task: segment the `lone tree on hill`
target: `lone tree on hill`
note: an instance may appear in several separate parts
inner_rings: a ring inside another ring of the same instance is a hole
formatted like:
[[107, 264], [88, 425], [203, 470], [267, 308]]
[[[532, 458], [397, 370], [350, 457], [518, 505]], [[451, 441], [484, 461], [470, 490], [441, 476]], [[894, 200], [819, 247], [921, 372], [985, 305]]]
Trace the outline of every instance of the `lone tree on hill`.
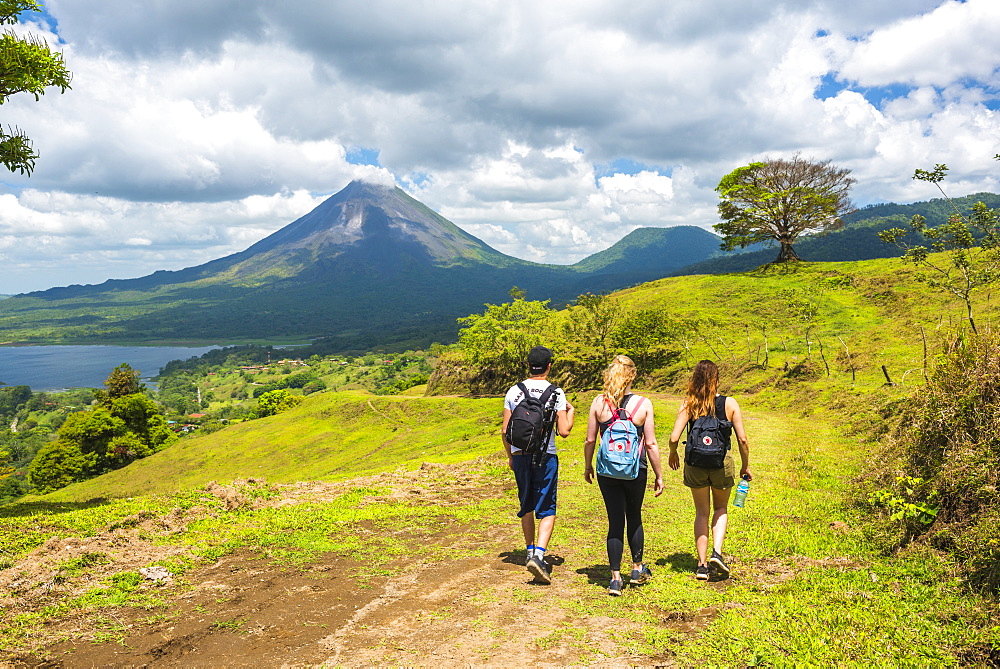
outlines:
[[[32, 93], [37, 101], [48, 87], [58, 87], [62, 93], [70, 87], [71, 76], [65, 67], [61, 53], [50, 51], [46, 42], [31, 35], [19, 36], [9, 29], [0, 34], [0, 106], [12, 95], [23, 92]], [[0, 164], [12, 172], [31, 175], [38, 156], [28, 137], [18, 128], [8, 126], [6, 130], [0, 125]], [[0, 25], [10, 25], [18, 22], [20, 13], [26, 11], [40, 11], [42, 6], [35, 0], [0, 0]]]
[[849, 176], [850, 170], [837, 168], [828, 161], [816, 162], [795, 156], [790, 160], [767, 160], [740, 167], [723, 177], [715, 190], [720, 194], [719, 215], [724, 220], [713, 227], [723, 236], [722, 249], [730, 250], [760, 242], [776, 242], [780, 244], [780, 251], [775, 263], [800, 260], [792, 246], [799, 235], [834, 230], [843, 225], [840, 217], [854, 208], [847, 194], [856, 180]]

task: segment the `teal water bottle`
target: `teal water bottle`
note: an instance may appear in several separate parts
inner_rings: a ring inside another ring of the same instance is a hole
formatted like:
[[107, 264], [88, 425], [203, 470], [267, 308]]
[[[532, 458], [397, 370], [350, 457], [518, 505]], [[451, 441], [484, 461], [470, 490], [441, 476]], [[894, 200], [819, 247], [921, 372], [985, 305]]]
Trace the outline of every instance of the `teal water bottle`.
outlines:
[[747, 495], [749, 491], [750, 485], [749, 476], [744, 475], [737, 486], [734, 501], [734, 506], [741, 508], [744, 506]]

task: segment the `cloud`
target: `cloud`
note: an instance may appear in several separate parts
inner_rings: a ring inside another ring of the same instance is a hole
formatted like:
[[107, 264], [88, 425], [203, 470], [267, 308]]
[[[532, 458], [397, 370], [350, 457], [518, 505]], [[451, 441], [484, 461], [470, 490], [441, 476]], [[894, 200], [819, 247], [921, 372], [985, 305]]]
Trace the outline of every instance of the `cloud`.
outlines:
[[[0, 255], [21, 274], [5, 272], [6, 292], [102, 276], [135, 276], [197, 263], [240, 250], [303, 213], [355, 177], [398, 183], [423, 202], [502, 251], [534, 261], [569, 263], [602, 249], [639, 225], [711, 225], [717, 220], [715, 187], [722, 175], [751, 160], [800, 154], [853, 169], [856, 202], [909, 201], [937, 196], [909, 178], [914, 168], [947, 162], [954, 194], [997, 188], [998, 97], [1000, 5], [993, 0], [804, 0], [741, 0], [542, 3], [527, 0], [405, 3], [394, 0], [276, 3], [269, 0], [169, 0], [87, 2], [48, 0], [56, 33], [37, 23], [21, 25], [60, 46], [74, 75], [72, 90], [40, 99], [16, 95], [3, 105], [4, 121], [24, 128], [42, 156], [31, 179], [8, 174], [0, 185]], [[378, 155], [378, 165], [356, 165], [359, 155]]]
[[0, 195], [0, 264], [5, 265], [5, 282], [10, 281], [0, 292], [5, 292], [14, 286], [20, 291], [45, 288], [50, 275], [67, 276], [80, 271], [82, 279], [64, 283], [97, 283], [109, 278], [130, 278], [147, 274], [158, 269], [180, 269], [240, 251], [315, 207], [322, 200], [305, 191], [287, 192], [271, 196], [251, 196], [240, 201], [217, 203], [134, 203], [106, 197], [93, 197], [31, 190], [23, 192], [19, 199], [10, 194]]
[[844, 63], [840, 74], [865, 86], [882, 86], [901, 82], [915, 85], [946, 87], [964, 78], [996, 85], [1000, 80], [997, 73], [997, 64], [1000, 59], [1000, 43], [995, 39], [1000, 27], [1000, 4], [992, 0], [948, 0], [932, 11], [918, 16], [908, 17], [875, 31], [865, 39]]

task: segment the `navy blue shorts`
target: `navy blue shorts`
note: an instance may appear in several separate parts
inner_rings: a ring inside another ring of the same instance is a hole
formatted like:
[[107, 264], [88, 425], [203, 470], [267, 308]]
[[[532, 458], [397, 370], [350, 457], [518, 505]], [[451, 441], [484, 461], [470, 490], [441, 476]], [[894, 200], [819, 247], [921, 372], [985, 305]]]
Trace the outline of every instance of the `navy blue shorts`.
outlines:
[[514, 453], [512, 457], [513, 469], [517, 485], [520, 508], [517, 515], [519, 519], [532, 511], [538, 519], [556, 515], [556, 503], [558, 476], [558, 457], [554, 454], [545, 454], [537, 467], [532, 464], [533, 455]]

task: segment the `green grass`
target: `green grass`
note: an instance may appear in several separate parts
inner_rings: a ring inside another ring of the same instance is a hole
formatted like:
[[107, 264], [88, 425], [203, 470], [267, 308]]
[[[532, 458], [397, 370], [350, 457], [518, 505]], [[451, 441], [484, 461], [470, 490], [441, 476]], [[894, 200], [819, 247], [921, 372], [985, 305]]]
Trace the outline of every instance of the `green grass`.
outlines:
[[264, 477], [274, 483], [341, 478], [402, 468], [414, 469], [423, 462], [446, 463], [468, 460], [497, 450], [501, 413], [497, 400], [438, 397], [375, 396], [360, 392], [324, 393], [309, 395], [300, 406], [274, 417], [238, 424], [215, 433], [183, 439], [163, 451], [101, 477], [73, 485], [45, 496], [48, 501], [84, 501], [99, 497], [116, 497], [167, 492], [200, 486], [212, 480], [229, 481], [237, 478]]
[[[729, 382], [739, 375], [739, 387], [746, 391], [761, 383], [769, 385], [786, 376], [784, 364], [792, 368], [808, 360], [811, 370], [809, 380], [818, 392], [827, 393], [833, 388], [880, 388], [885, 382], [881, 367], [885, 364], [894, 383], [913, 387], [922, 383], [925, 338], [930, 358], [942, 351], [944, 340], [965, 323], [964, 304], [919, 282], [914, 267], [897, 259], [828, 263], [796, 263], [788, 267], [769, 268], [738, 274], [685, 276], [662, 279], [617, 293], [627, 308], [660, 308], [674, 320], [699, 319], [700, 325], [681, 334], [690, 348], [671, 370], [688, 369], [703, 356], [723, 363], [730, 368]], [[1000, 315], [1000, 296], [982, 292], [974, 295], [977, 322], [984, 327]], [[769, 351], [768, 369], [762, 369], [765, 345]], [[851, 360], [856, 370], [852, 378]]]
[[[537, 588], [519, 587], [509, 596], [544, 613], [556, 608], [564, 612], [533, 641], [540, 649], [573, 648], [585, 662], [602, 662], [602, 654], [586, 645], [587, 628], [576, 620], [604, 616], [623, 650], [664, 663], [720, 665], [976, 664], [1000, 646], [996, 602], [964, 590], [955, 567], [933, 551], [918, 546], [898, 555], [887, 555], [865, 521], [845, 501], [864, 450], [839, 432], [836, 414], [820, 411], [806, 417], [773, 410], [743, 397], [755, 478], [746, 508], [731, 511], [726, 553], [732, 556], [733, 578], [715, 585], [693, 579], [692, 503], [678, 472], [667, 472], [667, 489], [660, 498], [646, 497], [646, 559], [656, 574], [650, 583], [614, 599], [606, 596], [605, 514], [597, 487], [583, 482], [579, 434], [561, 443], [560, 514], [550, 552], [566, 558], [554, 577], [570, 584], [572, 596], [556, 600]], [[19, 555], [48, 536], [87, 536], [117, 523], [126, 525], [176, 508], [199, 509], [201, 516], [182, 532], [156, 539], [185, 549], [180, 556], [162, 562], [176, 575], [227, 554], [249, 552], [294, 569], [329, 554], [349, 555], [367, 566], [358, 577], [382, 574], [395, 557], [417, 545], [426, 561], [478, 556], [493, 560], [496, 552], [461, 540], [437, 546], [422, 540], [446, 527], [509, 526], [512, 547], [519, 544], [512, 493], [472, 498], [465, 504], [443, 507], [392, 500], [379, 485], [350, 486], [334, 499], [272, 508], [227, 510], [217, 498], [198, 490], [93, 503], [40, 501], [3, 507], [3, 545], [18, 536], [34, 537], [18, 550]], [[485, 434], [475, 448], [437, 449], [445, 461], [494, 452], [471, 467], [486, 478], [508, 480], [492, 425], [500, 401], [327, 395], [338, 405], [318, 402], [272, 421], [288, 432], [285, 443], [299, 439], [295, 426], [324, 412], [354, 414], [360, 431], [365, 419], [356, 412], [371, 399], [378, 411], [410, 423], [418, 437], [384, 448], [425, 448], [408, 442], [430, 438], [415, 416], [437, 412], [437, 423], [460, 402], [467, 412], [435, 433], [443, 443], [482, 422]], [[81, 595], [32, 614], [5, 620], [0, 642], [14, 645], [44, 624], [76, 610], [99, 615], [106, 608], [137, 606], [168, 616], [160, 604], [134, 589], [135, 576], [124, 572]], [[89, 554], [60, 566], [67, 579], [78, 579], [102, 559]], [[250, 450], [250, 434], [232, 430], [243, 438], [210, 442], [233, 458]], [[654, 402], [662, 432], [669, 423], [677, 400]], [[247, 424], [265, 442], [280, 433], [260, 421]], [[485, 604], [503, 595], [488, 585], [472, 598]], [[341, 442], [356, 455], [372, 446], [350, 437]], [[451, 470], [442, 469], [426, 485], [449, 486]], [[268, 497], [266, 484], [245, 487], [247, 496]], [[237, 629], [239, 620], [219, 619], [219, 627]], [[262, 465], [259, 473], [274, 481], [281, 477]], [[307, 447], [300, 454], [325, 457], [319, 449]], [[201, 440], [221, 439], [229, 429]], [[109, 640], [122, 632], [108, 627]], [[434, 615], [453, 616], [449, 608]], [[846, 532], [830, 527], [841, 522]]]
[[[733, 578], [715, 587], [696, 581], [690, 493], [680, 482], [679, 473], [667, 473], [667, 489], [661, 498], [647, 498], [645, 516], [646, 558], [656, 574], [652, 582], [615, 600], [604, 595], [609, 575], [603, 539], [603, 506], [597, 489], [582, 482], [582, 459], [565, 456], [559, 503], [571, 511], [561, 516], [554, 545], [574, 547], [575, 568], [590, 582], [580, 600], [559, 602], [561, 607], [587, 615], [604, 615], [631, 621], [622, 627], [622, 640], [637, 653], [689, 665], [743, 666], [753, 664], [789, 665], [962, 663], [965, 652], [998, 636], [986, 623], [988, 611], [996, 612], [996, 603], [964, 591], [954, 566], [935, 553], [919, 548], [897, 556], [886, 555], [867, 531], [865, 519], [856, 516], [845, 498], [863, 450], [834, 430], [836, 416], [804, 417], [766, 411], [744, 400], [755, 477], [745, 509], [731, 509], [725, 552], [732, 555]], [[692, 621], [707, 610], [710, 621], [700, 633], [682, 632], [672, 621]], [[675, 404], [657, 403], [658, 416], [670, 416]], [[830, 528], [836, 520], [850, 529], [842, 532]]]
[[[604, 541], [604, 509], [597, 489], [582, 482], [582, 415], [571, 440], [561, 440], [560, 514], [551, 550], [567, 559], [555, 575], [572, 583], [572, 596], [558, 600], [521, 587], [510, 596], [545, 613], [553, 608], [566, 615], [538, 635], [538, 648], [575, 647], [586, 662], [602, 662], [598, 651], [579, 649], [586, 629], [572, 621], [605, 616], [624, 649], [662, 664], [735, 666], [758, 665], [978, 665], [1000, 654], [1000, 615], [995, 598], [971, 592], [962, 581], [960, 566], [920, 543], [894, 554], [876, 525], [849, 505], [854, 478], [873, 448], [847, 430], [858, 422], [882, 420], [874, 409], [885, 401], [903, 400], [922, 380], [923, 326], [932, 357], [963, 315], [957, 304], [917, 284], [910, 268], [893, 259], [853, 263], [801, 264], [786, 272], [666, 279], [623, 292], [625, 304], [660, 306], [678, 318], [699, 316], [715, 338], [692, 339], [689, 358], [714, 357], [713, 346], [726, 364], [724, 382], [736, 387], [746, 415], [755, 478], [746, 508], [732, 511], [725, 551], [732, 556], [733, 578], [717, 585], [693, 580], [692, 503], [678, 473], [667, 472], [667, 489], [660, 498], [646, 498], [646, 556], [655, 574], [653, 581], [616, 599], [606, 596], [608, 569]], [[501, 400], [446, 397], [376, 396], [354, 391], [316, 393], [286, 413], [181, 441], [122, 470], [0, 509], [0, 569], [51, 537], [91, 536], [105, 528], [201, 506], [211, 511], [167, 541], [186, 550], [165, 565], [178, 575], [196, 565], [244, 549], [295, 568], [328, 553], [360, 556], [373, 574], [382, 573], [396, 553], [449, 525], [510, 525], [511, 548], [520, 544], [512, 495], [471, 499], [463, 506], [434, 507], [388, 499], [377, 482], [358, 481], [333, 500], [276, 508], [228, 510], [200, 489], [206, 482], [255, 477], [274, 483], [319, 479], [334, 480], [419, 467], [421, 462], [456, 463], [486, 456], [474, 466], [481, 475], [506, 481], [511, 477], [498, 453]], [[99, 609], [103, 602], [130, 602], [126, 576], [115, 590], [104, 583], [91, 597], [60, 606]], [[827, 377], [817, 346], [807, 352], [805, 325], [793, 306], [808, 302], [816, 306], [810, 340], [823, 340], [831, 373]], [[424, 560], [488, 555], [484, 548], [462, 541], [462, 549], [422, 545]], [[58, 607], [28, 620], [5, 620], [8, 640], [66, 612]], [[101, 556], [89, 555], [59, 566], [65, 578], [75, 579], [100, 566]], [[662, 450], [677, 404], [675, 399], [655, 401]], [[769, 367], [758, 365], [763, 333], [754, 326], [768, 323]], [[486, 603], [508, 595], [487, 585], [475, 597]], [[996, 316], [995, 305], [984, 301], [978, 320], [983, 326]], [[853, 382], [838, 337], [849, 345], [857, 372]], [[799, 378], [783, 370], [807, 360], [812, 372]], [[888, 367], [899, 387], [884, 387], [882, 364]], [[267, 497], [267, 486], [248, 487], [244, 494]], [[585, 408], [590, 394], [570, 398]], [[386, 532], [343, 531], [375, 527]]]

